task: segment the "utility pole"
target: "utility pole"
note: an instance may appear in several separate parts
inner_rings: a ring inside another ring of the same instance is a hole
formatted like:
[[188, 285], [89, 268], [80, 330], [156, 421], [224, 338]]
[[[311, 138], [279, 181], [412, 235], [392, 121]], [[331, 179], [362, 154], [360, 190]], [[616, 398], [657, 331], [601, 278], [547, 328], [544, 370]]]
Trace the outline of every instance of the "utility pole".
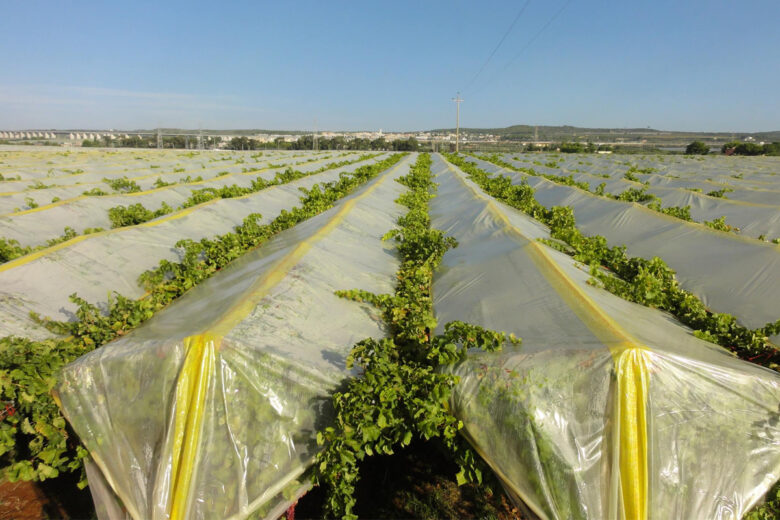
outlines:
[[456, 114], [456, 154], [459, 153], [459, 111], [460, 103], [464, 100], [460, 98], [458, 91], [456, 98], [451, 98], [456, 104], [457, 109]]
[[161, 134], [161, 130], [158, 126], [157, 133], [157, 148], [160, 149], [163, 147], [162, 135]]
[[313, 151], [317, 151], [318, 149], [318, 144], [317, 125], [317, 121], [315, 118], [314, 123], [313, 144]]

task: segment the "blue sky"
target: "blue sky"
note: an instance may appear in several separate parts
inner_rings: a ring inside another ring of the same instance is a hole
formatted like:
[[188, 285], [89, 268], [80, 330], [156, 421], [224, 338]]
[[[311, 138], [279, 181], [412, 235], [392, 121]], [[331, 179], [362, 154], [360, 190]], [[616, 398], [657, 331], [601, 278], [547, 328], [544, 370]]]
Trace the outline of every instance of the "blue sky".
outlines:
[[[471, 82], [525, 1], [392, 1], [201, 2], [197, 1], [71, 2], [30, 0], [4, 3], [0, 20], [0, 129], [49, 128], [140, 128], [167, 127], [311, 129], [360, 129], [413, 130], [454, 126], [455, 109], [451, 97], [462, 90], [461, 124], [470, 127], [499, 127], [513, 124], [566, 125], [597, 127], [648, 127], [678, 130], [758, 131], [780, 129], [780, 3], [776, 0], [739, 2], [686, 0], [680, 1], [531, 0], [509, 35], [475, 82]], [[538, 32], [563, 8], [544, 31]]]

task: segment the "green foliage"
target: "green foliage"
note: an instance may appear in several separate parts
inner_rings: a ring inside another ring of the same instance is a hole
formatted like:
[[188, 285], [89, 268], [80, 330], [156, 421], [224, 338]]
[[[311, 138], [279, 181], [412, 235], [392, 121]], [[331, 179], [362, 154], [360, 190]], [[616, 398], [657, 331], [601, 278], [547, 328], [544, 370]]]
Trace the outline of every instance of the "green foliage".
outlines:
[[358, 465], [365, 457], [380, 454], [393, 454], [395, 449], [406, 446], [415, 438], [438, 438], [448, 447], [460, 468], [456, 478], [460, 484], [469, 481], [481, 482], [483, 470], [478, 458], [457, 434], [463, 424], [448, 411], [447, 405], [457, 377], [438, 368], [463, 360], [470, 348], [492, 351], [499, 350], [506, 339], [504, 334], [459, 322], [445, 324], [444, 334], [433, 336], [436, 327], [431, 292], [433, 273], [447, 249], [456, 246], [456, 241], [430, 226], [428, 203], [435, 188], [430, 170], [431, 160], [429, 154], [421, 154], [409, 174], [398, 180], [410, 189], [396, 201], [408, 208], [408, 212], [397, 220], [400, 227], [387, 233], [385, 239], [395, 238], [401, 258], [394, 295], [376, 295], [362, 291], [344, 291], [337, 294], [353, 300], [369, 302], [381, 308], [392, 337], [379, 340], [368, 338], [355, 345], [347, 360], [348, 367], [358, 366], [363, 376], [349, 380], [344, 391], [334, 394], [335, 424], [319, 432], [316, 441], [325, 448], [318, 454], [314, 475], [319, 483], [328, 485], [329, 493], [325, 502], [325, 516], [354, 519], [355, 485], [360, 477]]
[[90, 190], [83, 192], [82, 195], [87, 196], [101, 196], [108, 195], [108, 193], [96, 187]]
[[[36, 251], [67, 241], [79, 235], [72, 227], [65, 227], [63, 235], [59, 237], [47, 240], [45, 245], [40, 245], [36, 247], [25, 246], [21, 246], [17, 240], [11, 239], [0, 238], [0, 264], [1, 264]], [[87, 228], [84, 234], [88, 234], [88, 232], [95, 232], [101, 228]]]
[[[673, 272], [658, 256], [649, 260], [639, 257], [628, 257], [625, 246], [609, 247], [605, 238], [598, 235], [590, 237], [583, 235], [577, 228], [571, 208], [556, 207], [539, 210], [529, 201], [519, 205], [502, 190], [493, 187], [512, 182], [509, 178], [502, 175], [492, 177], [474, 164], [452, 154], [445, 154], [448, 160], [459, 167], [487, 193], [507, 204], [525, 212], [549, 226], [552, 237], [566, 243], [571, 249], [558, 248], [572, 255], [578, 260], [592, 266], [591, 274], [594, 280], [608, 290], [630, 301], [658, 308], [671, 313], [682, 323], [693, 329], [697, 336], [721, 345], [743, 359], [775, 369], [780, 369], [780, 353], [768, 338], [780, 332], [780, 319], [757, 329], [749, 329], [739, 324], [735, 317], [727, 314], [711, 312], [699, 298], [679, 287]], [[717, 220], [718, 224], [730, 228], [722, 218]], [[533, 190], [529, 188], [529, 197], [533, 199]], [[526, 210], [534, 207], [532, 213]]]
[[721, 152], [726, 154], [743, 155], [753, 156], [758, 155], [769, 154], [776, 155], [778, 143], [774, 143], [765, 145], [749, 142], [732, 141], [725, 144], [721, 147]]
[[766, 500], [765, 503], [760, 505], [755, 508], [744, 517], [744, 520], [777, 520], [780, 516], [780, 482], [777, 482], [766, 496]]
[[641, 182], [639, 178], [630, 170], [624, 174], [624, 179], [635, 182]]
[[41, 249], [44, 247], [50, 247], [60, 243], [65, 242], [79, 235], [73, 228], [69, 227], [65, 227], [63, 235], [59, 237], [47, 240], [46, 246], [40, 247], [35, 249]]
[[158, 177], [153, 185], [156, 187], [154, 188], [160, 188], [173, 185], [177, 183], [163, 181], [162, 177]]
[[140, 280], [149, 292], [143, 299], [135, 300], [115, 293], [109, 300], [106, 311], [74, 294], [69, 298], [77, 305], [76, 321], [60, 322], [33, 315], [35, 319], [53, 332], [68, 337], [64, 339], [35, 342], [13, 337], [0, 339], [0, 389], [12, 414], [0, 415], [0, 463], [6, 476], [13, 479], [38, 480], [54, 477], [63, 472], [83, 471], [81, 462], [87, 452], [69, 431], [50, 393], [56, 372], [63, 366], [77, 357], [131, 331], [182, 294], [252, 248], [264, 242], [274, 235], [331, 207], [336, 201], [399, 161], [404, 154], [396, 154], [380, 162], [360, 167], [351, 174], [343, 174], [338, 181], [316, 185], [301, 196], [301, 205], [281, 214], [268, 225], [258, 224], [259, 214], [250, 215], [231, 233], [199, 242], [187, 240], [177, 243], [183, 254], [182, 262], [161, 261], [158, 267], [143, 274]]
[[39, 207], [39, 204], [31, 197], [26, 197], [25, 200], [26, 205], [31, 209], [33, 209]]
[[[218, 188], [211, 187], [192, 191], [190, 197], [182, 204], [180, 208], [185, 208], [194, 206], [214, 199], [223, 198], [232, 198], [247, 195], [275, 185], [288, 183], [306, 176], [310, 176], [325, 171], [369, 159], [375, 157], [375, 155], [367, 154], [353, 160], [348, 160], [327, 164], [315, 170], [304, 173], [293, 169], [289, 167], [284, 171], [276, 173], [274, 179], [268, 181], [259, 176], [254, 179], [250, 187], [242, 187], [237, 185], [225, 186]], [[225, 175], [230, 172], [224, 172]]]
[[687, 221], [693, 221], [690, 212], [690, 204], [683, 207], [673, 206], [663, 208], [662, 209], [660, 199], [651, 202], [647, 207], [661, 213], [662, 213]]
[[623, 192], [617, 195], [608, 195], [609, 197], [619, 201], [632, 202], [640, 202], [638, 203], [653, 201], [657, 201], [659, 198], [652, 194], [647, 192], [647, 187], [640, 188], [629, 188]]
[[[690, 212], [690, 206], [680, 207], [675, 206], [662, 208], [661, 199], [653, 194], [647, 192], [647, 185], [641, 188], [630, 188], [616, 196], [605, 192], [606, 184], [601, 182], [595, 190], [590, 190], [589, 185], [584, 182], [575, 181], [572, 175], [566, 176], [559, 176], [544, 174], [542, 177], [562, 185], [574, 186], [598, 196], [602, 196], [616, 200], [627, 202], [649, 203], [648, 208], [685, 221], [693, 221]], [[530, 175], [539, 176], [538, 172], [528, 168], [519, 168], [502, 160], [498, 154], [474, 156], [508, 169]], [[639, 178], [634, 173], [641, 173], [648, 174], [658, 170], [651, 168], [638, 169], [635, 165], [631, 165], [624, 177], [635, 182], [640, 182]], [[483, 183], [493, 184], [502, 177], [495, 177], [491, 179], [482, 179]], [[528, 200], [533, 199], [533, 194], [527, 195], [525, 205], [529, 204]], [[538, 207], [533, 214], [538, 218], [541, 213]], [[470, 175], [482, 176], [475, 171], [468, 170]], [[466, 172], [468, 168], [459, 164]], [[601, 176], [609, 179], [609, 174]], [[701, 191], [699, 188], [694, 191]]]
[[112, 228], [116, 228], [135, 225], [151, 220], [172, 212], [174, 209], [164, 202], [163, 202], [160, 208], [154, 211], [149, 210], [139, 203], [127, 206], [119, 206], [111, 208], [107, 211], [112, 225]]
[[21, 246], [17, 240], [13, 239], [0, 238], [0, 264], [25, 255], [33, 251], [33, 248], [26, 246]]
[[730, 188], [722, 188], [722, 189], [709, 192], [705, 194], [712, 197], [722, 198], [726, 198], [725, 193], [734, 191]]
[[118, 179], [112, 179], [104, 178], [103, 181], [107, 184], [114, 190], [121, 193], [129, 193], [142, 191], [140, 187], [135, 181], [131, 180], [126, 177], [123, 177]]
[[728, 232], [739, 233], [739, 228], [730, 225], [725, 222], [725, 216], [722, 216], [711, 221], [705, 221], [702, 223], [711, 228], [719, 231]]
[[692, 141], [686, 148], [685, 153], [689, 155], [707, 155], [710, 150], [708, 145], [701, 141]]
[[565, 153], [584, 153], [588, 151], [595, 151], [595, 147], [593, 147], [591, 143], [587, 146], [581, 143], [574, 143], [564, 142], [559, 145], [560, 152]]
[[33, 341], [21, 338], [0, 338], [0, 397], [3, 407], [0, 411], [0, 464], [4, 469], [4, 476], [11, 482], [22, 480], [44, 480], [57, 477], [61, 472], [81, 471], [80, 487], [86, 486], [86, 478], [80, 462], [87, 454], [60, 414], [57, 406], [50, 396], [58, 370], [90, 350], [71, 340], [53, 340]]

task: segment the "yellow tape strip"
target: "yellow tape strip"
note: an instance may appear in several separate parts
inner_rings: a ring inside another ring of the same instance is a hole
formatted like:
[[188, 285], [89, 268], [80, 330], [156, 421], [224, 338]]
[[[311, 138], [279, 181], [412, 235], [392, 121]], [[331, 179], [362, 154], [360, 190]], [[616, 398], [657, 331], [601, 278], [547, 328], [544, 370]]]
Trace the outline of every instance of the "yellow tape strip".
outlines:
[[289, 253], [253, 285], [251, 292], [203, 333], [188, 337], [184, 341], [187, 350], [186, 357], [177, 382], [172, 453], [173, 466], [170, 511], [170, 520], [186, 519], [191, 485], [195, 474], [208, 382], [216, 363], [216, 355], [224, 335], [249, 314], [270, 289], [285, 277], [289, 271], [311, 247], [316, 242], [332, 231], [344, 218], [357, 202], [371, 193], [390, 176], [388, 171], [361, 194], [345, 202], [323, 227]]
[[[2, 214], [0, 217], [17, 216], [44, 211], [59, 206], [88, 198], [103, 197], [136, 197], [179, 187], [185, 187], [196, 186], [215, 181], [241, 175], [245, 176], [254, 175], [270, 170], [279, 169], [287, 167], [297, 166], [301, 164], [316, 164], [328, 161], [330, 159], [320, 159], [320, 160], [308, 162], [299, 162], [272, 167], [266, 167], [248, 172], [235, 172], [217, 177], [211, 177], [200, 181], [196, 181], [188, 183], [177, 183], [169, 186], [165, 186], [137, 192], [127, 193], [109, 193], [105, 195], [91, 196], [81, 195], [51, 203], [35, 208]], [[82, 186], [92, 184], [102, 184], [102, 182], [81, 183], [53, 186], [66, 188], [74, 186]], [[163, 172], [142, 176], [129, 179], [136, 180], [150, 177], [166, 175]], [[35, 190], [23, 190], [25, 191], [0, 193], [0, 196], [4, 196], [30, 192]], [[191, 170], [192, 173], [211, 170], [220, 168], [216, 166], [201, 170]], [[188, 173], [186, 172], [177, 172], [177, 174]]]
[[187, 349], [186, 357], [177, 381], [173, 439], [172, 458], [170, 519], [175, 520], [186, 518], [190, 488], [196, 468], [196, 460], [201, 434], [202, 424], [209, 379], [215, 365], [216, 352], [222, 339], [207, 333], [186, 338], [184, 343]]
[[[266, 189], [237, 197], [233, 197], [228, 199], [216, 198], [188, 208], [174, 212], [154, 220], [131, 226], [126, 226], [86, 235], [80, 235], [68, 240], [1, 264], [0, 265], [0, 273], [28, 263], [87, 239], [118, 233], [140, 228], [153, 227], [168, 222], [182, 218], [199, 209], [224, 200], [239, 200], [249, 198], [257, 195]], [[271, 186], [267, 189], [286, 186], [287, 184]]]
[[[729, 232], [725, 232], [714, 229], [700, 222], [688, 221], [663, 213], [652, 210], [642, 204], [635, 202], [616, 201], [616, 200], [595, 195], [576, 186], [562, 185], [549, 180], [543, 177], [537, 177], [543, 182], [555, 186], [564, 186], [595, 199], [602, 199], [609, 202], [624, 204], [630, 204], [639, 210], [653, 217], [667, 220], [681, 226], [689, 226], [700, 231], [715, 234], [724, 239], [740, 241], [752, 245], [762, 247], [768, 247], [780, 251], [780, 244], [776, 245], [769, 242], [764, 242], [754, 238]], [[525, 177], [535, 177], [521, 172], [516, 172], [500, 166], [490, 163], [506, 173], [521, 175]]]
[[[0, 273], [28, 263], [75, 244], [88, 239], [122, 232], [145, 227], [153, 227], [163, 223], [179, 219], [201, 208], [225, 199], [217, 198], [202, 203], [167, 215], [154, 220], [131, 226], [127, 226], [90, 234], [86, 235], [80, 235], [68, 240], [40, 250], [7, 262], [0, 265]], [[235, 199], [247, 197], [258, 193], [258, 192], [240, 197], [235, 197]]]
[[646, 412], [649, 374], [645, 360], [646, 351], [637, 348], [623, 351], [616, 364], [617, 380], [617, 407], [618, 419], [615, 424], [619, 427], [619, 450], [620, 484], [624, 519], [647, 519], [648, 496], [647, 425]]
[[368, 196], [389, 178], [392, 172], [398, 169], [407, 161], [402, 160], [378, 179], [360, 194], [344, 202], [327, 223], [311, 236], [299, 242], [297, 246], [280, 260], [253, 284], [245, 297], [231, 307], [209, 330], [213, 334], [224, 336], [250, 313], [274, 286], [282, 280], [310, 249], [338, 226], [359, 201]]
[[475, 198], [485, 201], [490, 212], [506, 229], [527, 241], [528, 253], [536, 266], [552, 287], [594, 335], [608, 347], [612, 356], [617, 376], [616, 395], [619, 404], [617, 421], [613, 428], [617, 437], [615, 441], [618, 448], [618, 469], [620, 476], [622, 502], [625, 518], [632, 520], [645, 520], [647, 516], [648, 472], [646, 457], [647, 447], [646, 415], [647, 405], [647, 380], [649, 374], [644, 360], [650, 348], [642, 344], [600, 308], [598, 304], [584, 292], [578, 284], [564, 272], [543, 245], [527, 237], [511, 223], [492, 198], [478, 190], [476, 186], [466, 182], [461, 173], [446, 161], [449, 169], [471, 192]]

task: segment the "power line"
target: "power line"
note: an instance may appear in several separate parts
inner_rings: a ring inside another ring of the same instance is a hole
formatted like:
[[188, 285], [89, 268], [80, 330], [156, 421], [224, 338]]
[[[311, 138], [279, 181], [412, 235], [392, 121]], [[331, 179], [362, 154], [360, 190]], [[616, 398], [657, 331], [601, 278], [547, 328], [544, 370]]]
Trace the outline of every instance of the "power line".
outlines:
[[479, 70], [469, 81], [463, 91], [467, 91], [474, 82], [482, 73], [497, 51], [504, 42], [529, 4], [531, 0], [526, 0], [526, 1], [519, 11], [510, 25], [503, 35], [498, 43], [494, 48]]
[[482, 91], [489, 85], [493, 83], [494, 80], [511, 66], [534, 42], [564, 11], [571, 4], [572, 0], [567, 0], [561, 7], [540, 29], [520, 50], [515, 56], [506, 63], [504, 67], [499, 70], [491, 79], [480, 88], [473, 92], [472, 95]]

